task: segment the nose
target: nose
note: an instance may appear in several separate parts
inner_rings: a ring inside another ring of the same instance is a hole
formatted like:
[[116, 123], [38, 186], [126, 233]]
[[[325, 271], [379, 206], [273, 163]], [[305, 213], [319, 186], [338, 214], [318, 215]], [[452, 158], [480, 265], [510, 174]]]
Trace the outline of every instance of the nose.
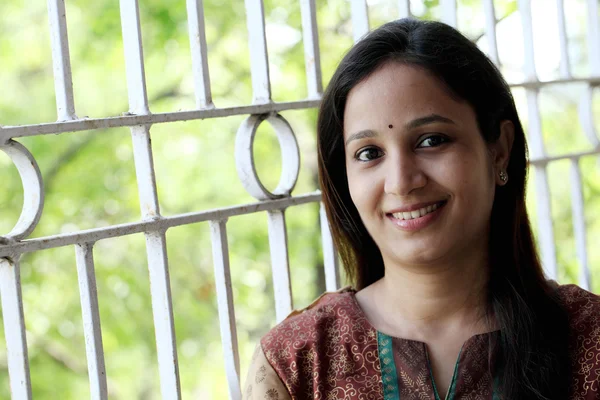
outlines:
[[404, 196], [409, 194], [415, 190], [424, 187], [427, 183], [427, 176], [415, 158], [413, 154], [397, 154], [395, 155], [388, 155], [385, 179], [384, 190], [386, 194], [391, 194], [400, 196]]

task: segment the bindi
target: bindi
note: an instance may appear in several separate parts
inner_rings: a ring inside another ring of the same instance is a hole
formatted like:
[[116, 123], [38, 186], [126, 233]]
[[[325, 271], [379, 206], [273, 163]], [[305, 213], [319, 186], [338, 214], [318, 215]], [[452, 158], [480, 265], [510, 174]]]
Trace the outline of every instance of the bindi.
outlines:
[[391, 124], [387, 126], [389, 127], [387, 128], [392, 129], [393, 127], [393, 125]]

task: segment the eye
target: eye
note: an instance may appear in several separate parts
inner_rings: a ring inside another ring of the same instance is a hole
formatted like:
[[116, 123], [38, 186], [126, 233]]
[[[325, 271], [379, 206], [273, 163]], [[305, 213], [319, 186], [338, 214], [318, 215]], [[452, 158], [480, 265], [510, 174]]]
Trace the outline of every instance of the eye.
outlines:
[[420, 142], [417, 147], [423, 148], [432, 147], [436, 147], [448, 142], [449, 140], [445, 137], [441, 135], [432, 135], [427, 137]]
[[373, 147], [369, 147], [359, 150], [355, 155], [355, 159], [359, 161], [364, 162], [375, 160], [383, 155], [383, 152], [377, 148]]

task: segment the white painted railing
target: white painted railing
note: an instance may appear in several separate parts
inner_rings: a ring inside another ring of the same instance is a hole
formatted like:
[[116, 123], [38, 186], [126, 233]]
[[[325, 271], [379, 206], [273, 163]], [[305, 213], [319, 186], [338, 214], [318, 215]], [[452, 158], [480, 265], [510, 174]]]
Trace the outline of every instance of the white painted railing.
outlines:
[[[210, 223], [221, 331], [230, 399], [240, 399], [240, 370], [227, 237], [227, 219], [241, 215], [262, 212], [267, 212], [277, 320], [281, 320], [293, 309], [288, 258], [285, 211], [292, 206], [320, 202], [320, 192], [291, 197], [300, 167], [299, 151], [293, 129], [278, 112], [285, 110], [314, 108], [318, 106], [322, 92], [322, 84], [315, 0], [301, 0], [308, 99], [285, 103], [272, 103], [263, 0], [245, 0], [250, 45], [253, 104], [230, 108], [219, 108], [213, 105], [207, 59], [207, 47], [204, 29], [205, 23], [202, 0], [187, 0], [188, 23], [197, 110], [151, 114], [148, 104], [138, 0], [120, 0], [121, 15], [130, 111], [126, 115], [94, 119], [79, 119], [75, 111], [64, 0], [48, 0], [58, 122], [30, 125], [0, 127], [0, 148], [11, 158], [18, 170], [24, 185], [23, 211], [14, 229], [0, 239], [0, 292], [6, 339], [11, 392], [14, 399], [32, 398], [22, 301], [19, 258], [22, 254], [50, 248], [74, 246], [77, 265], [91, 393], [93, 399], [107, 399], [107, 386], [94, 266], [93, 245], [100, 240], [140, 233], [145, 233], [162, 398], [179, 399], [181, 395], [165, 234], [169, 228], [205, 221]], [[549, 277], [556, 278], [557, 270], [546, 165], [557, 160], [571, 159], [573, 218], [578, 257], [581, 263], [580, 284], [587, 289], [591, 285], [587, 260], [581, 177], [579, 162], [581, 157], [600, 153], [600, 141], [593, 123], [592, 91], [600, 82], [600, 37], [597, 0], [588, 0], [588, 38], [591, 68], [591, 78], [573, 78], [570, 72], [563, 0], [557, 0], [561, 59], [559, 80], [541, 83], [537, 77], [534, 54], [531, 7], [530, 0], [518, 0], [523, 29], [525, 82], [512, 84], [525, 89], [529, 113], [529, 137], [538, 203], [539, 239], [544, 266]], [[120, 127], [131, 128], [142, 219], [138, 222], [27, 240], [39, 220], [44, 202], [42, 177], [36, 161], [27, 149], [16, 140], [21, 137]], [[233, 115], [250, 115], [239, 128], [236, 141], [236, 159], [238, 174], [245, 188], [258, 202], [250, 204], [165, 217], [160, 215], [150, 135], [152, 125], [171, 122], [223, 117]], [[594, 151], [548, 157], [545, 153], [538, 102], [539, 89], [545, 86], [573, 82], [587, 84], [580, 108], [581, 123]], [[265, 120], [274, 126], [281, 147], [283, 164], [281, 181], [272, 193], [262, 185], [256, 173], [252, 150], [256, 129]], [[337, 258], [322, 205], [320, 213], [326, 284], [328, 291], [340, 287]], [[496, 31], [497, 20], [493, 0], [482, 0], [485, 18], [485, 31], [489, 56], [499, 65]], [[367, 0], [350, 0], [354, 40], [359, 40], [369, 29]], [[457, 0], [441, 0], [444, 21], [457, 27]], [[411, 16], [410, 1], [398, 0], [399, 17]]]

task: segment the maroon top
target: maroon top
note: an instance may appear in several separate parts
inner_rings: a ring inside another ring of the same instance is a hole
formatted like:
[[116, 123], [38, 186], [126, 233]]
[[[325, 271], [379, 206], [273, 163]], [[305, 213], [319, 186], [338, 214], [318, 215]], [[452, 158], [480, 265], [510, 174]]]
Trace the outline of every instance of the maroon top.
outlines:
[[[346, 288], [337, 292], [325, 294], [306, 309], [292, 313], [288, 318], [270, 331], [260, 342], [266, 358], [286, 387], [292, 399], [353, 399], [386, 400], [411, 399], [436, 400], [440, 398], [431, 374], [426, 344], [417, 341], [392, 337], [377, 331], [369, 322], [356, 301], [354, 289]], [[570, 400], [600, 400], [600, 297], [573, 285], [563, 285], [557, 289], [569, 315], [571, 335], [569, 346], [572, 367]], [[488, 366], [489, 341], [496, 332], [472, 336], [463, 346], [459, 355], [454, 376], [447, 395], [447, 399], [494, 399], [494, 380]]]

